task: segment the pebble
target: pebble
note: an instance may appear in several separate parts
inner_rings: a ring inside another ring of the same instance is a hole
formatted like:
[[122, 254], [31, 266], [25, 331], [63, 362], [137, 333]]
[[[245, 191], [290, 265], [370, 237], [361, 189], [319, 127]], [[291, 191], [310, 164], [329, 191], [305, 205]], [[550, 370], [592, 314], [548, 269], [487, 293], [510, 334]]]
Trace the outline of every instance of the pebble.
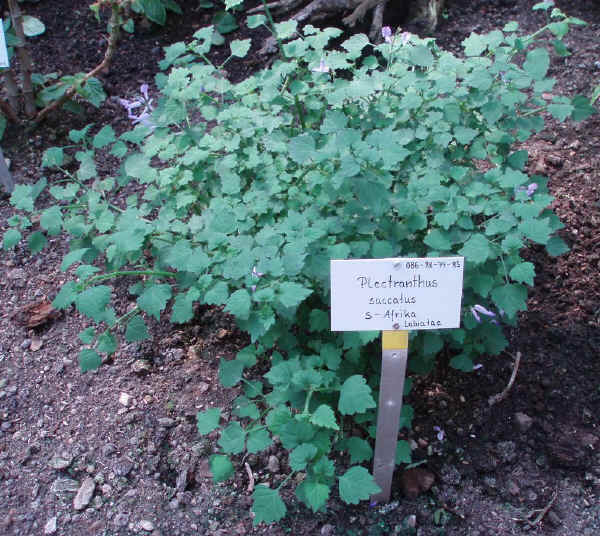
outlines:
[[58, 470], [62, 470], [68, 468], [71, 464], [73, 458], [64, 453], [58, 454], [57, 452], [47, 464], [52, 468]]
[[520, 489], [518, 485], [512, 480], [511, 479], [508, 483], [507, 488], [509, 492], [512, 496], [516, 496], [520, 494]]
[[267, 468], [269, 472], [274, 473], [278, 473], [280, 469], [280, 465], [279, 461], [277, 457], [273, 455], [270, 455], [268, 461]]
[[85, 478], [77, 492], [77, 493], [73, 501], [73, 505], [76, 510], [81, 510], [85, 508], [89, 504], [95, 489], [95, 481], [90, 477]]
[[133, 372], [139, 375], [143, 375], [147, 373], [151, 370], [151, 365], [148, 360], [138, 359], [133, 363], [132, 368]]
[[114, 444], [108, 443], [102, 447], [102, 452], [103, 456], [107, 457], [110, 456], [116, 452], [116, 448]]
[[52, 493], [59, 494], [69, 492], [77, 492], [79, 488], [79, 484], [76, 480], [69, 478], [57, 478], [51, 486], [50, 490]]
[[119, 403], [122, 405], [126, 407], [130, 404], [132, 397], [128, 394], [124, 392], [121, 392], [119, 398]]
[[31, 339], [24, 339], [20, 346], [21, 349], [24, 350], [29, 348], [31, 344]]
[[526, 414], [521, 412], [517, 412], [514, 416], [517, 426], [520, 432], [524, 433], [528, 431], [531, 427], [533, 423], [533, 419]]
[[133, 464], [130, 460], [122, 459], [117, 462], [114, 469], [115, 474], [119, 476], [126, 477], [129, 475], [133, 468]]
[[154, 524], [149, 520], [141, 520], [139, 523], [140, 528], [145, 531], [150, 532], [154, 531]]
[[54, 516], [47, 521], [44, 527], [44, 534], [49, 535], [53, 534], [56, 532], [57, 528], [57, 516]]
[[119, 513], [114, 517], [113, 521], [115, 525], [119, 527], [123, 527], [127, 526], [129, 518], [128, 514], [124, 513]]
[[166, 428], [171, 427], [175, 424], [175, 420], [171, 418], [167, 417], [162, 417], [164, 418], [159, 418], [158, 421], [159, 425]]

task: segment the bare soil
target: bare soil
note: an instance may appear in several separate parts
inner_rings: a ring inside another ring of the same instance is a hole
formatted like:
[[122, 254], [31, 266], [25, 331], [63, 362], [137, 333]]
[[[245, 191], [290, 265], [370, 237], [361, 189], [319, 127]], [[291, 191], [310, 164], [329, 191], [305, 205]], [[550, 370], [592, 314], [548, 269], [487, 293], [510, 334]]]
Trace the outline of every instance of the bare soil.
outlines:
[[[31, 258], [23, 249], [0, 254], [0, 533], [8, 535], [58, 534], [67, 536], [147, 534], [169, 536], [200, 534], [382, 535], [389, 534], [500, 536], [528, 533], [561, 536], [596, 536], [600, 529], [600, 114], [581, 123], [548, 121], [548, 128], [524, 146], [530, 151], [529, 171], [548, 175], [555, 200], [552, 205], [566, 226], [561, 233], [572, 249], [560, 258], [549, 258], [541, 248], [531, 247], [524, 254], [536, 266], [535, 288], [530, 292], [529, 309], [510, 333], [509, 353], [481, 361], [482, 367], [469, 375], [449, 368], [443, 355], [434, 373], [417, 379], [408, 400], [415, 408], [414, 428], [404, 436], [414, 444], [413, 458], [436, 479], [429, 491], [413, 496], [411, 475], [397, 471], [390, 505], [349, 507], [333, 496], [326, 512], [314, 515], [293, 499], [290, 487], [286, 487], [289, 516], [275, 526], [252, 527], [247, 462], [256, 482], [279, 483], [287, 473], [287, 457], [277, 446], [262, 454], [239, 460], [236, 477], [223, 485], [213, 486], [207, 462], [216, 438], [199, 439], [195, 424], [195, 412], [215, 405], [230, 409], [236, 390], [222, 390], [217, 381], [218, 360], [233, 356], [246, 338], [219, 309], [200, 307], [194, 321], [178, 329], [163, 322], [152, 325], [152, 341], [122, 346], [113, 360], [93, 373], [81, 374], [77, 365], [78, 335], [87, 322], [72, 309], [29, 329], [26, 324], [34, 312], [43, 316], [43, 300], [51, 300], [69, 276], [58, 268], [68, 246], [63, 236], [52, 238], [50, 247]], [[1, 143], [17, 182], [30, 183], [41, 177], [41, 155], [48, 146], [67, 144], [67, 132], [91, 122], [124, 131], [130, 125], [116, 98], [134, 96], [143, 82], [151, 84], [164, 46], [190, 36], [195, 30], [210, 23], [212, 11], [196, 7], [197, 2], [183, 2], [184, 16], [169, 16], [167, 25], [124, 37], [104, 81], [109, 98], [99, 110], [86, 105], [83, 117], [64, 112], [52, 116], [32, 134], [11, 126]], [[84, 1], [46, 0], [22, 4], [27, 13], [41, 17], [48, 29], [32, 43], [36, 71], [67, 73], [91, 69], [103, 57], [106, 27], [96, 22]], [[588, 94], [600, 80], [600, 2], [587, 0], [557, 1], [560, 8], [589, 22], [566, 37], [572, 56], [554, 60], [551, 67], [560, 94]], [[518, 20], [523, 30], [534, 30], [544, 22], [542, 13], [530, 11], [534, 1], [449, 1], [436, 36], [440, 45], [458, 53], [461, 41], [473, 30], [480, 33], [502, 27], [508, 20]], [[246, 59], [229, 64], [228, 77], [239, 81], [265, 62], [253, 53]], [[488, 399], [506, 388], [518, 352], [521, 359], [514, 384], [502, 401], [490, 406]], [[0, 198], [0, 233], [12, 211], [6, 195]], [[254, 37], [253, 51], [260, 49], [262, 34], [251, 34], [244, 27], [227, 38]], [[384, 21], [394, 26], [401, 23], [390, 2]], [[75, 504], [86, 489], [92, 493], [88, 503]], [[130, 301], [123, 284], [119, 300]], [[106, 162], [102, 171], [109, 175], [112, 163]]]

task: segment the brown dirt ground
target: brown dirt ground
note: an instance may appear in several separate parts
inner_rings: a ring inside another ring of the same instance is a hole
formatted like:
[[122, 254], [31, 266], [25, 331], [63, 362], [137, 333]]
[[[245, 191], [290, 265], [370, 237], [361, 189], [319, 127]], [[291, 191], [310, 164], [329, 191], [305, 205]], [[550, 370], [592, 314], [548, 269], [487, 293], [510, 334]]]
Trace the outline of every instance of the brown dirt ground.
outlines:
[[[562, 233], [572, 250], [556, 260], [534, 246], [524, 253], [536, 265], [536, 285], [517, 329], [510, 330], [510, 353], [481, 361], [484, 367], [468, 375], [449, 368], [444, 357], [432, 375], [417, 379], [408, 401], [415, 407], [414, 429], [404, 436], [415, 442], [413, 457], [436, 476], [432, 489], [412, 500], [403, 496], [399, 469], [390, 506], [377, 508], [349, 507], [333, 496], [326, 512], [313, 515], [287, 495], [289, 516], [277, 526], [253, 528], [249, 512], [248, 478], [240, 458], [237, 476], [224, 485], [212, 486], [206, 460], [216, 439], [200, 440], [195, 429], [195, 412], [213, 406], [230, 407], [236, 391], [221, 389], [216, 378], [219, 359], [233, 356], [245, 338], [219, 310], [201, 307], [192, 323], [176, 328], [155, 322], [152, 341], [122, 346], [113, 361], [94, 373], [79, 374], [77, 334], [87, 322], [72, 310], [31, 330], [22, 324], [23, 307], [54, 296], [68, 276], [58, 269], [67, 245], [60, 236], [44, 251], [30, 258], [23, 249], [0, 253], [0, 500], [0, 533], [8, 535], [50, 534], [54, 521], [61, 536], [150, 534], [168, 536], [195, 534], [350, 535], [404, 534], [489, 536], [523, 534], [593, 536], [600, 533], [600, 276], [600, 114], [578, 124], [549, 122], [546, 130], [528, 143], [530, 170], [549, 175], [555, 209], [566, 226]], [[124, 112], [115, 99], [136, 94], [141, 83], [151, 83], [163, 46], [185, 38], [210, 21], [211, 12], [183, 1], [185, 16], [170, 16], [166, 28], [152, 28], [124, 39], [104, 80], [109, 98], [99, 111], [87, 106], [85, 118], [66, 113], [54, 115], [32, 134], [11, 127], [1, 143], [18, 183], [38, 180], [43, 149], [66, 142], [67, 132], [91, 122], [111, 125], [120, 133], [129, 126]], [[32, 50], [38, 71], [65, 73], [91, 69], [103, 55], [104, 27], [96, 23], [84, 2], [72, 0], [43, 1], [22, 6], [45, 21], [47, 32], [34, 40]], [[572, 32], [566, 40], [573, 56], [551, 63], [560, 93], [588, 95], [600, 79], [600, 2], [576, 0], [556, 2], [563, 10], [590, 23]], [[515, 19], [528, 31], [543, 23], [542, 14], [530, 11], [534, 1], [448, 1], [445, 16], [436, 35], [441, 46], [457, 51], [460, 43], [471, 31], [486, 32]], [[257, 482], [278, 483], [286, 474], [285, 455], [275, 447], [267, 453], [247, 458]], [[95, 496], [87, 508], [78, 512], [72, 505], [74, 493], [87, 476], [95, 480]], [[508, 382], [517, 351], [523, 355], [514, 385], [504, 400], [490, 407], [487, 398], [502, 391]], [[248, 59], [229, 64], [229, 77], [239, 80], [261, 65], [251, 53]], [[4, 232], [11, 209], [6, 196], [0, 198], [0, 232]], [[389, 6], [385, 21], [395, 26], [401, 21]], [[278, 459], [281, 469], [267, 468], [270, 455]], [[446, 437], [439, 441], [434, 425], [443, 428]], [[248, 33], [242, 29], [228, 37], [238, 38]], [[119, 297], [125, 307], [129, 299], [124, 291]]]

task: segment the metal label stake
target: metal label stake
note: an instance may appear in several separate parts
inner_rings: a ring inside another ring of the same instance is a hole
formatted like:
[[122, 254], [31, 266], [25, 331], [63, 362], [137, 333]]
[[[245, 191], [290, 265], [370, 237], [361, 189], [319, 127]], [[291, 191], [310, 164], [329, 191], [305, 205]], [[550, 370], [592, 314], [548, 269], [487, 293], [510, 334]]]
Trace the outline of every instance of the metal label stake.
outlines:
[[381, 489], [381, 492], [372, 496], [371, 500], [377, 502], [389, 502], [393, 475], [395, 467], [395, 460], [402, 404], [408, 352], [408, 331], [382, 331], [382, 361], [375, 450], [373, 468], [373, 475], [376, 482]]

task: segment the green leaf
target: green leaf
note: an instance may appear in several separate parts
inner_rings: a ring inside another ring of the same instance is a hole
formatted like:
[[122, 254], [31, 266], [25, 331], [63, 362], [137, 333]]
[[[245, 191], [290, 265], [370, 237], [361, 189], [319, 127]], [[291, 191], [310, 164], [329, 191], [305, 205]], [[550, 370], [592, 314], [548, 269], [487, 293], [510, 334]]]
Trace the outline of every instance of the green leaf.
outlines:
[[227, 456], [221, 455], [212, 455], [209, 459], [209, 464], [211, 472], [212, 473], [214, 482], [216, 483], [224, 481], [230, 478], [234, 473], [234, 469], [233, 465]]
[[281, 304], [289, 308], [296, 307], [313, 292], [311, 289], [306, 288], [299, 284], [294, 282], [285, 282], [280, 284], [278, 291], [278, 298]]
[[336, 430], [339, 430], [339, 427], [336, 421], [334, 412], [330, 406], [325, 404], [322, 404], [315, 410], [310, 419], [311, 423], [317, 426], [328, 428]]
[[505, 312], [509, 318], [514, 318], [518, 311], [526, 310], [527, 289], [523, 285], [509, 284], [494, 289], [491, 294], [492, 299], [496, 306]]
[[351, 415], [357, 413], [362, 413], [368, 409], [376, 406], [375, 402], [371, 395], [371, 388], [367, 385], [366, 380], [362, 375], [353, 375], [345, 381], [341, 388], [338, 409], [343, 415]]
[[339, 477], [339, 494], [343, 501], [349, 504], [358, 504], [359, 501], [368, 499], [373, 494], [378, 493], [382, 490], [375, 482], [371, 474], [364, 468], [360, 466], [354, 466], [348, 470], [345, 474]]
[[40, 35], [45, 32], [46, 28], [43, 22], [39, 19], [35, 17], [28, 15], [22, 15], [22, 23], [23, 31], [24, 35], [28, 37], [32, 37]]
[[142, 10], [146, 17], [151, 21], [162, 26], [166, 23], [166, 9], [163, 3], [159, 0], [137, 0], [142, 8]]
[[185, 323], [192, 319], [194, 315], [193, 304], [200, 296], [200, 292], [195, 288], [191, 288], [185, 293], [181, 293], [176, 296], [173, 306], [170, 320], [174, 323]]
[[116, 141], [116, 137], [113, 128], [109, 125], [105, 125], [94, 137], [92, 141], [93, 147], [98, 148], [102, 148]]
[[412, 62], [418, 66], [425, 67], [429, 67], [433, 64], [434, 58], [430, 50], [425, 46], [421, 45], [417, 45], [410, 48], [409, 57]]
[[222, 385], [227, 388], [232, 387], [238, 383], [241, 379], [244, 367], [243, 362], [236, 360], [238, 359], [228, 360], [221, 358], [219, 364], [219, 379]]
[[395, 458], [395, 463], [398, 465], [403, 463], [406, 464], [410, 464], [412, 461], [412, 451], [411, 446], [409, 442], [405, 440], [399, 440], [397, 444]]
[[42, 158], [42, 167], [49, 168], [59, 167], [63, 165], [64, 159], [64, 155], [63, 148], [57, 147], [52, 147], [44, 151]]
[[22, 235], [17, 229], [11, 228], [6, 231], [3, 236], [3, 249], [7, 250], [13, 248], [17, 244], [18, 244], [22, 237]]
[[230, 47], [232, 56], [241, 58], [245, 57], [249, 50], [251, 46], [251, 39], [247, 39], [243, 40], [235, 40], [230, 42]]
[[450, 361], [450, 365], [454, 368], [461, 371], [466, 372], [472, 372], [474, 364], [470, 356], [466, 353], [462, 353], [453, 357]]
[[300, 165], [315, 157], [316, 147], [314, 138], [309, 133], [305, 133], [290, 139], [288, 151], [290, 158]]
[[546, 249], [549, 255], [555, 257], [567, 253], [570, 249], [563, 239], [557, 235], [553, 235], [548, 241], [546, 245]]
[[549, 218], [538, 219], [530, 218], [521, 222], [518, 227], [519, 231], [527, 238], [537, 243], [544, 245], [548, 243], [552, 231]]
[[465, 56], [478, 56], [485, 51], [488, 45], [485, 37], [476, 33], [471, 33], [467, 38], [463, 40], [462, 44], [465, 50]]
[[[216, 13], [213, 18], [212, 22], [215, 27], [216, 31], [220, 34], [224, 35], [234, 31], [239, 27], [235, 18], [232, 14], [225, 11], [221, 11]], [[213, 39], [214, 42], [214, 36]]]
[[94, 340], [96, 335], [94, 326], [91, 326], [82, 331], [78, 334], [79, 339], [85, 344], [91, 344]]
[[299, 22], [291, 18], [282, 22], [274, 24], [274, 29], [276, 34], [279, 39], [283, 40], [287, 39], [291, 37], [295, 34], [297, 29], [298, 23]]
[[526, 283], [532, 287], [534, 283], [535, 270], [534, 265], [530, 262], [524, 262], [520, 263], [513, 267], [509, 273], [511, 279], [520, 283]]
[[373, 451], [368, 441], [354, 436], [347, 439], [344, 443], [344, 445], [350, 455], [350, 460], [352, 464], [360, 463], [366, 461], [370, 461], [373, 455]]
[[197, 413], [196, 417], [196, 421], [197, 427], [199, 434], [204, 435], [208, 434], [214, 430], [219, 427], [219, 424], [221, 416], [221, 408], [210, 408], [210, 409]]
[[113, 354], [117, 350], [118, 346], [117, 340], [115, 336], [108, 331], [106, 331], [100, 335], [98, 339], [97, 351], [108, 354]]
[[97, 285], [89, 288], [80, 293], [75, 299], [75, 305], [80, 312], [98, 322], [103, 321], [105, 317], [106, 307], [109, 303], [111, 298], [111, 287], [104, 285]]
[[246, 434], [244, 430], [238, 422], [231, 422], [226, 428], [222, 430], [218, 443], [226, 453], [234, 454], [238, 454], [244, 450], [244, 446]]
[[272, 438], [267, 430], [262, 429], [262, 430], [253, 431], [248, 434], [246, 446], [246, 450], [250, 453], [257, 453], [262, 451], [269, 447], [273, 442]]
[[252, 498], [253, 498], [252, 511], [254, 515], [253, 525], [255, 526], [263, 522], [268, 524], [281, 520], [285, 515], [287, 510], [277, 490], [272, 489], [260, 483], [255, 489]]
[[38, 253], [43, 250], [47, 243], [47, 239], [43, 233], [39, 231], [37, 231], [29, 235], [28, 240], [28, 246], [32, 254]]
[[227, 300], [229, 295], [228, 287], [225, 282], [220, 281], [207, 292], [204, 297], [204, 302], [207, 304], [216, 305], [220, 305], [225, 304]]
[[91, 370], [95, 370], [99, 368], [102, 361], [100, 356], [95, 350], [91, 349], [84, 349], [80, 351], [79, 358], [79, 363], [81, 372], [84, 373]]
[[571, 100], [571, 104], [573, 107], [571, 114], [572, 119], [576, 121], [580, 121], [585, 119], [589, 117], [594, 114], [598, 113], [596, 109], [592, 104], [592, 101], [585, 96], [581, 95], [577, 95]]
[[325, 505], [328, 499], [330, 491], [330, 487], [327, 485], [311, 479], [305, 479], [296, 489], [296, 493], [299, 499], [309, 507], [315, 513]]
[[225, 6], [226, 10], [228, 10], [236, 7], [242, 4], [243, 2], [243, 0], [225, 0]]
[[293, 471], [301, 471], [305, 469], [307, 465], [314, 457], [317, 453], [317, 448], [313, 444], [307, 443], [303, 443], [292, 450], [289, 456], [289, 462], [290, 466]]
[[128, 342], [137, 342], [142, 341], [149, 338], [149, 334], [145, 323], [142, 317], [138, 315], [131, 317], [128, 323], [125, 334], [125, 340]]
[[69, 281], [62, 286], [59, 292], [55, 298], [52, 303], [53, 307], [57, 309], [63, 309], [71, 305], [75, 300], [77, 296], [78, 286], [75, 281]]
[[31, 185], [15, 184], [13, 191], [11, 195], [10, 202], [15, 208], [29, 212], [32, 212], [34, 208], [34, 204], [33, 189]]
[[433, 229], [426, 235], [423, 241], [428, 246], [433, 250], [440, 251], [449, 251], [453, 245], [449, 239], [449, 233], [443, 232], [438, 229]]
[[52, 236], [58, 235], [60, 233], [62, 226], [62, 213], [59, 206], [55, 205], [48, 208], [42, 212], [40, 219], [40, 224], [42, 228], [46, 229], [49, 235]]
[[165, 308], [168, 301], [171, 297], [171, 286], [168, 284], [153, 284], [145, 289], [143, 293], [138, 297], [137, 302], [141, 310], [154, 317], [159, 320], [161, 311]]
[[458, 253], [466, 258], [467, 261], [476, 264], [482, 264], [487, 260], [491, 253], [489, 242], [482, 234], [474, 234], [465, 243], [463, 247]]
[[251, 300], [248, 291], [244, 289], [241, 289], [234, 292], [227, 301], [225, 310], [233, 315], [237, 318], [243, 320], [247, 320], [250, 314]]
[[267, 20], [265, 15], [260, 14], [258, 15], [247, 16], [246, 23], [248, 27], [248, 28], [253, 29], [258, 27], [263, 24], [265, 24], [266, 20]]
[[541, 80], [545, 77], [549, 67], [550, 61], [548, 51], [544, 48], [538, 48], [532, 50], [527, 53], [526, 59], [523, 65], [523, 69], [533, 78], [536, 80]]

